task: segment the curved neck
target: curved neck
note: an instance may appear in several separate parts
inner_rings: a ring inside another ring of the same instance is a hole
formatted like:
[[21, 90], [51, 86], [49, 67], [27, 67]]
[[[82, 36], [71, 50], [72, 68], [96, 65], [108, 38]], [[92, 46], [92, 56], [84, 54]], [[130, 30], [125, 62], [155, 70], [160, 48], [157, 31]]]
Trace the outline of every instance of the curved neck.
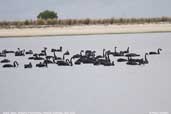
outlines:
[[73, 66], [72, 59], [74, 58], [71, 58], [70, 61], [70, 65]]
[[129, 48], [128, 46], [127, 51], [129, 54]]
[[16, 62], [13, 63], [15, 68], [16, 67], [18, 66], [18, 63]]
[[14, 67], [16, 67], [16, 63], [14, 62], [13, 66], [14, 64]]
[[116, 48], [117, 48], [116, 46], [114, 51], [116, 54]]
[[55, 51], [54, 54], [55, 59], [57, 57]]
[[62, 51], [62, 47], [61, 46], [59, 50]]
[[83, 52], [81, 50], [80, 55], [81, 57]]
[[147, 59], [147, 54], [145, 54], [145, 61], [149, 61]]
[[158, 54], [160, 54], [160, 49], [158, 49]]
[[103, 49], [103, 58], [105, 55], [105, 49]]
[[106, 54], [106, 57], [108, 61], [110, 61], [109, 54]]
[[63, 61], [65, 58], [65, 54], [63, 54]]

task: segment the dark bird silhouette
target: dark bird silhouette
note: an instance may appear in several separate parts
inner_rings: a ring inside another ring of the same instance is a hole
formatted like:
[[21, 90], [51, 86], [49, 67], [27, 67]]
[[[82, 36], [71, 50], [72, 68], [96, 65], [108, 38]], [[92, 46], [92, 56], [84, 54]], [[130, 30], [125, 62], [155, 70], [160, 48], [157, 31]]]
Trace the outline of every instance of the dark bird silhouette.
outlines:
[[145, 57], [140, 59], [139, 58], [135, 59], [133, 59], [130, 57], [128, 57], [128, 62], [130, 63], [134, 63], [135, 62], [140, 65], [143, 64], [148, 64], [148, 62], [147, 57], [148, 53], [145, 53]]
[[33, 54], [33, 51], [32, 50], [26, 51], [25, 55], [26, 54], [28, 55], [31, 54], [29, 55]]
[[95, 60], [94, 65], [99, 65], [110, 66], [114, 66], [114, 61], [111, 62], [110, 57], [109, 59], [110, 51], [110, 50], [105, 53], [105, 57], [103, 58], [96, 59], [96, 62]]
[[57, 57], [56, 53], [54, 52], [53, 51], [54, 55], [54, 59], [57, 60], [62, 60], [62, 58], [61, 57]]
[[63, 54], [63, 61], [65, 59], [65, 55], [70, 55], [70, 54], [68, 50]]
[[42, 56], [41, 58], [39, 54], [34, 54], [33, 57], [29, 57], [28, 59], [39, 60], [44, 60], [44, 58]]
[[12, 68], [13, 67], [14, 68], [19, 66], [19, 63], [16, 61], [14, 61], [13, 64], [5, 64], [1, 67], [6, 68]]
[[47, 58], [43, 61], [46, 62], [48, 64], [55, 64], [56, 63], [54, 58], [51, 58], [47, 59]]
[[96, 59], [103, 58], [105, 57], [105, 49], [103, 49], [103, 54], [102, 55], [98, 55], [94, 58]]
[[12, 53], [16, 53], [13, 51], [9, 51], [5, 49], [1, 52], [3, 53], [7, 53], [5, 54]]
[[128, 46], [127, 50], [123, 51], [121, 51], [119, 52], [123, 55], [127, 53], [129, 53], [129, 48]]
[[80, 53], [80, 54], [76, 54], [71, 57], [72, 59], [81, 58], [83, 56], [82, 53], [85, 51], [81, 50]]
[[129, 60], [124, 58], [120, 58], [116, 60], [118, 61], [116, 62], [125, 62]]
[[157, 52], [149, 52], [149, 56], [150, 55], [160, 54], [160, 50], [161, 51], [163, 50], [160, 48], [158, 48]]
[[45, 46], [44, 48], [39, 55], [40, 56], [47, 56], [47, 48]]
[[24, 67], [25, 68], [32, 68], [32, 63], [30, 62], [29, 64], [25, 64]]
[[118, 53], [116, 49], [117, 49], [116, 45], [114, 48], [114, 52], [110, 52], [110, 54], [112, 54], [114, 56], [124, 56], [124, 53], [119, 52]]
[[[84, 51], [82, 49], [80, 53], [80, 57], [76, 62], [75, 60], [75, 64], [79, 65], [79, 64], [83, 63], [84, 64], [93, 64], [94, 63], [96, 59], [95, 58], [95, 51], [87, 50], [85, 52], [85, 55], [82, 55], [82, 54]], [[77, 54], [77, 56], [78, 56], [78, 55]]]
[[11, 61], [7, 59], [4, 59], [0, 61], [0, 63], [9, 63]]
[[19, 50], [15, 52], [15, 56], [25, 56], [25, 50], [20, 50], [20, 48], [17, 49]]
[[48, 64], [45, 62], [41, 62], [37, 64], [36, 63], [36, 67], [42, 68], [43, 67], [48, 67]]
[[129, 61], [125, 64], [130, 65], [138, 65], [140, 64], [134, 61], [131, 61], [127, 60]]
[[141, 55], [134, 53], [130, 53], [125, 55], [127, 57], [136, 57]]
[[59, 49], [55, 49], [53, 48], [52, 47], [51, 52], [62, 52], [62, 47], [61, 45]]
[[55, 63], [59, 66], [72, 66], [73, 65], [72, 60], [71, 58], [70, 60], [68, 59], [64, 60], [57, 61], [57, 63]]
[[44, 58], [49, 59], [53, 59], [54, 57], [55, 56], [48, 55]]
[[4, 52], [0, 53], [0, 57], [6, 57], [6, 53], [2, 53]]
[[143, 60], [143, 58], [139, 60], [139, 63], [142, 64], [148, 64], [149, 62], [147, 58], [148, 53], [145, 53], [145, 56]]

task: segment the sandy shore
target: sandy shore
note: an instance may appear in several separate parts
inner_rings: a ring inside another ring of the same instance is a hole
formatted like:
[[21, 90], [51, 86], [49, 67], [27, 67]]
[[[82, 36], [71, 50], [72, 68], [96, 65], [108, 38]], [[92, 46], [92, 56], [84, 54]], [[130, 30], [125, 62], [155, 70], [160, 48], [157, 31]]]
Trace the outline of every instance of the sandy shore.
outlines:
[[50, 36], [67, 35], [85, 35], [102, 34], [112, 34], [137, 33], [142, 33], [159, 32], [171, 32], [171, 24], [135, 24], [133, 25], [98, 25], [80, 26], [74, 26], [60, 27], [56, 27], [38, 28], [30, 28], [16, 29], [18, 28], [10, 29], [0, 29], [0, 36], [1, 38], [6, 37], [23, 37], [40, 36]]

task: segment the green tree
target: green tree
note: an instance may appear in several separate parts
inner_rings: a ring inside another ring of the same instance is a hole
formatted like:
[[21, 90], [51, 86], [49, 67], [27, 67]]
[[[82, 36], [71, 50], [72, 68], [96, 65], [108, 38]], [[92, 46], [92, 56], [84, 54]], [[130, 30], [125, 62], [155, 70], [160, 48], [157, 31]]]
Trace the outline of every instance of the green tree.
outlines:
[[40, 12], [40, 14], [36, 17], [39, 19], [46, 19], [44, 20], [51, 19], [57, 19], [58, 17], [57, 13], [53, 11], [46, 10], [42, 12]]

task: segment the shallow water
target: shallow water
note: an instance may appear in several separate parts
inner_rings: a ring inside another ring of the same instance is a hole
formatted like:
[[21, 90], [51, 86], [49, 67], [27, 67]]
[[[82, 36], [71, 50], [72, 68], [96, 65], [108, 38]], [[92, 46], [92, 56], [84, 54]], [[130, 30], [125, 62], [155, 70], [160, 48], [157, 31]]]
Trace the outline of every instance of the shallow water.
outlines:
[[[54, 48], [59, 48], [59, 46], [63, 46], [64, 50], [69, 50], [72, 55], [78, 53], [83, 49], [97, 50], [97, 54], [102, 54], [102, 48], [113, 50], [116, 45], [118, 50], [125, 50], [129, 45], [131, 53], [132, 52], [140, 53], [143, 57], [145, 52], [154, 51], [159, 47], [163, 49], [160, 55], [154, 56], [148, 56], [149, 64], [140, 66], [129, 66], [123, 63], [119, 63], [115, 62], [115, 66], [107, 67], [102, 66], [84, 65], [69, 67], [59, 67], [55, 65], [51, 65], [47, 68], [42, 68], [24, 69], [23, 65], [29, 61], [24, 57], [13, 57], [13, 55], [9, 55], [9, 58], [13, 60], [18, 60], [20, 64], [19, 68], [13, 69], [5, 69], [0, 66], [0, 112], [9, 111], [26, 111], [33, 112], [37, 111], [40, 112], [47, 111], [60, 112], [73, 111], [79, 114], [138, 114], [136, 113], [147, 114], [150, 112], [171, 112], [170, 105], [171, 107], [171, 86], [170, 82], [171, 66], [171, 44], [171, 33], [152, 33], [148, 34], [132, 34], [104, 35], [82, 36], [60, 36], [45, 38], [46, 37], [34, 38], [17, 38], [7, 39], [9, 38], [0, 39], [0, 50], [4, 49], [15, 50], [19, 47], [23, 49], [31, 49], [39, 53], [43, 47]], [[110, 57], [114, 60], [117, 59]]]

